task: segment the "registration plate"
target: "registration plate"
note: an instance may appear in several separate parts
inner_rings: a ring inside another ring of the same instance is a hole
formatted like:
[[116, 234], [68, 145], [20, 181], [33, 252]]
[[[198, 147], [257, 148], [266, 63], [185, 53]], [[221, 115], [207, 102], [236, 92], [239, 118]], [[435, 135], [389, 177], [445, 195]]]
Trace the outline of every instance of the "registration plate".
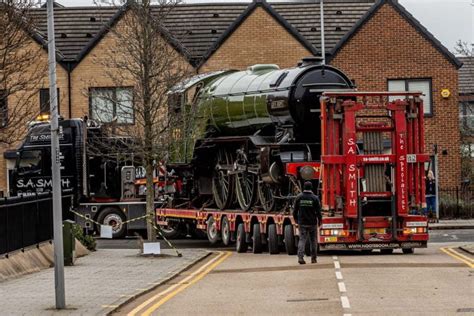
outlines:
[[364, 229], [364, 233], [367, 234], [372, 234], [376, 233], [378, 234], [382, 234], [386, 233], [386, 229], [384, 228], [370, 228], [368, 229]]
[[325, 237], [325, 242], [337, 242], [337, 237]]

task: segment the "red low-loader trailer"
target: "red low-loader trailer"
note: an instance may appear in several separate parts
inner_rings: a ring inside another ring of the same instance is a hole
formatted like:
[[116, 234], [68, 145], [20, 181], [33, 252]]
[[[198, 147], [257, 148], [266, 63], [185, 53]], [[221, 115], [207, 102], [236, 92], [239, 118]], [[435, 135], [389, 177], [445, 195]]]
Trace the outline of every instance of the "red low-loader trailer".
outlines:
[[[404, 253], [412, 253], [414, 249], [427, 247], [428, 237], [428, 221], [426, 216], [420, 215], [425, 207], [425, 168], [430, 158], [424, 152], [423, 111], [422, 95], [418, 92], [365, 92], [341, 91], [323, 93], [321, 99], [321, 160], [303, 164], [312, 166], [319, 177], [318, 193], [321, 197], [323, 220], [320, 224], [317, 237], [320, 250], [358, 249], [363, 250], [381, 249], [384, 253], [390, 253], [395, 249], [402, 249]], [[256, 209], [250, 212], [235, 210], [158, 208], [156, 212], [158, 224], [165, 226], [172, 222], [187, 222], [204, 231], [212, 244], [221, 240], [226, 246], [235, 241], [237, 252], [246, 252], [249, 246], [258, 254], [267, 246], [270, 253], [277, 253], [284, 247], [288, 254], [296, 254], [298, 228], [291, 214], [291, 197], [287, 206], [277, 213], [265, 213]], [[301, 181], [298, 177], [299, 168], [305, 167], [300, 163], [287, 162], [285, 166], [286, 176], [292, 178], [294, 182]]]

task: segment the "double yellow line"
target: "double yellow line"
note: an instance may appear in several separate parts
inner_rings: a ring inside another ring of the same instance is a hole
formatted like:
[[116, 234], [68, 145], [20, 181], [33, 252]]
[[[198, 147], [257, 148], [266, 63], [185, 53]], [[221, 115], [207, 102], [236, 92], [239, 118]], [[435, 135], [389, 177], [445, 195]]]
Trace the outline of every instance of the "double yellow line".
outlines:
[[441, 247], [440, 250], [452, 257], [456, 259], [461, 261], [469, 266], [470, 268], [474, 268], [474, 260], [465, 255], [462, 254], [458, 252], [452, 248], [446, 247]]
[[[161, 306], [173, 297], [188, 287], [202, 279], [205, 276], [211, 271], [218, 265], [226, 259], [233, 253], [230, 252], [219, 252], [218, 256], [217, 256], [176, 284], [175, 284], [163, 291], [153, 296], [135, 308], [126, 315], [131, 316], [140, 315], [149, 316]], [[147, 308], [145, 307], [150, 306]]]

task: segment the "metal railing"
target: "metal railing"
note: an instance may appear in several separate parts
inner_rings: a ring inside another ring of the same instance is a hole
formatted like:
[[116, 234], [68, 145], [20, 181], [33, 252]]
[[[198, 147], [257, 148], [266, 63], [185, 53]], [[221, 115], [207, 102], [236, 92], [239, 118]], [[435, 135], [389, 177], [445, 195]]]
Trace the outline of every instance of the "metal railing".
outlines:
[[[26, 247], [35, 245], [53, 239], [53, 221], [52, 198], [51, 193], [43, 193], [30, 196], [4, 198], [0, 199], [0, 254], [7, 254], [12, 251], [24, 249]], [[62, 197], [63, 219], [71, 218], [69, 210], [72, 205], [73, 195], [65, 195]]]
[[474, 189], [467, 187], [457, 187], [453, 188], [445, 188], [439, 190], [439, 205], [440, 217], [441, 219], [468, 218], [474, 218]]

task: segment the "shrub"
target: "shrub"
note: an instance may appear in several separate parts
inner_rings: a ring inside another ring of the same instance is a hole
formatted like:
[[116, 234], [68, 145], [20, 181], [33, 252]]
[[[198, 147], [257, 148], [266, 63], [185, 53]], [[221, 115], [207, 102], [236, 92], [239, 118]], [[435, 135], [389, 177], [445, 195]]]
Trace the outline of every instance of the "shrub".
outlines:
[[91, 251], [95, 251], [96, 249], [96, 242], [94, 238], [90, 235], [88, 235], [84, 234], [84, 230], [83, 229], [80, 225], [76, 224], [74, 224], [72, 229], [74, 237], [81, 242], [81, 244]]

